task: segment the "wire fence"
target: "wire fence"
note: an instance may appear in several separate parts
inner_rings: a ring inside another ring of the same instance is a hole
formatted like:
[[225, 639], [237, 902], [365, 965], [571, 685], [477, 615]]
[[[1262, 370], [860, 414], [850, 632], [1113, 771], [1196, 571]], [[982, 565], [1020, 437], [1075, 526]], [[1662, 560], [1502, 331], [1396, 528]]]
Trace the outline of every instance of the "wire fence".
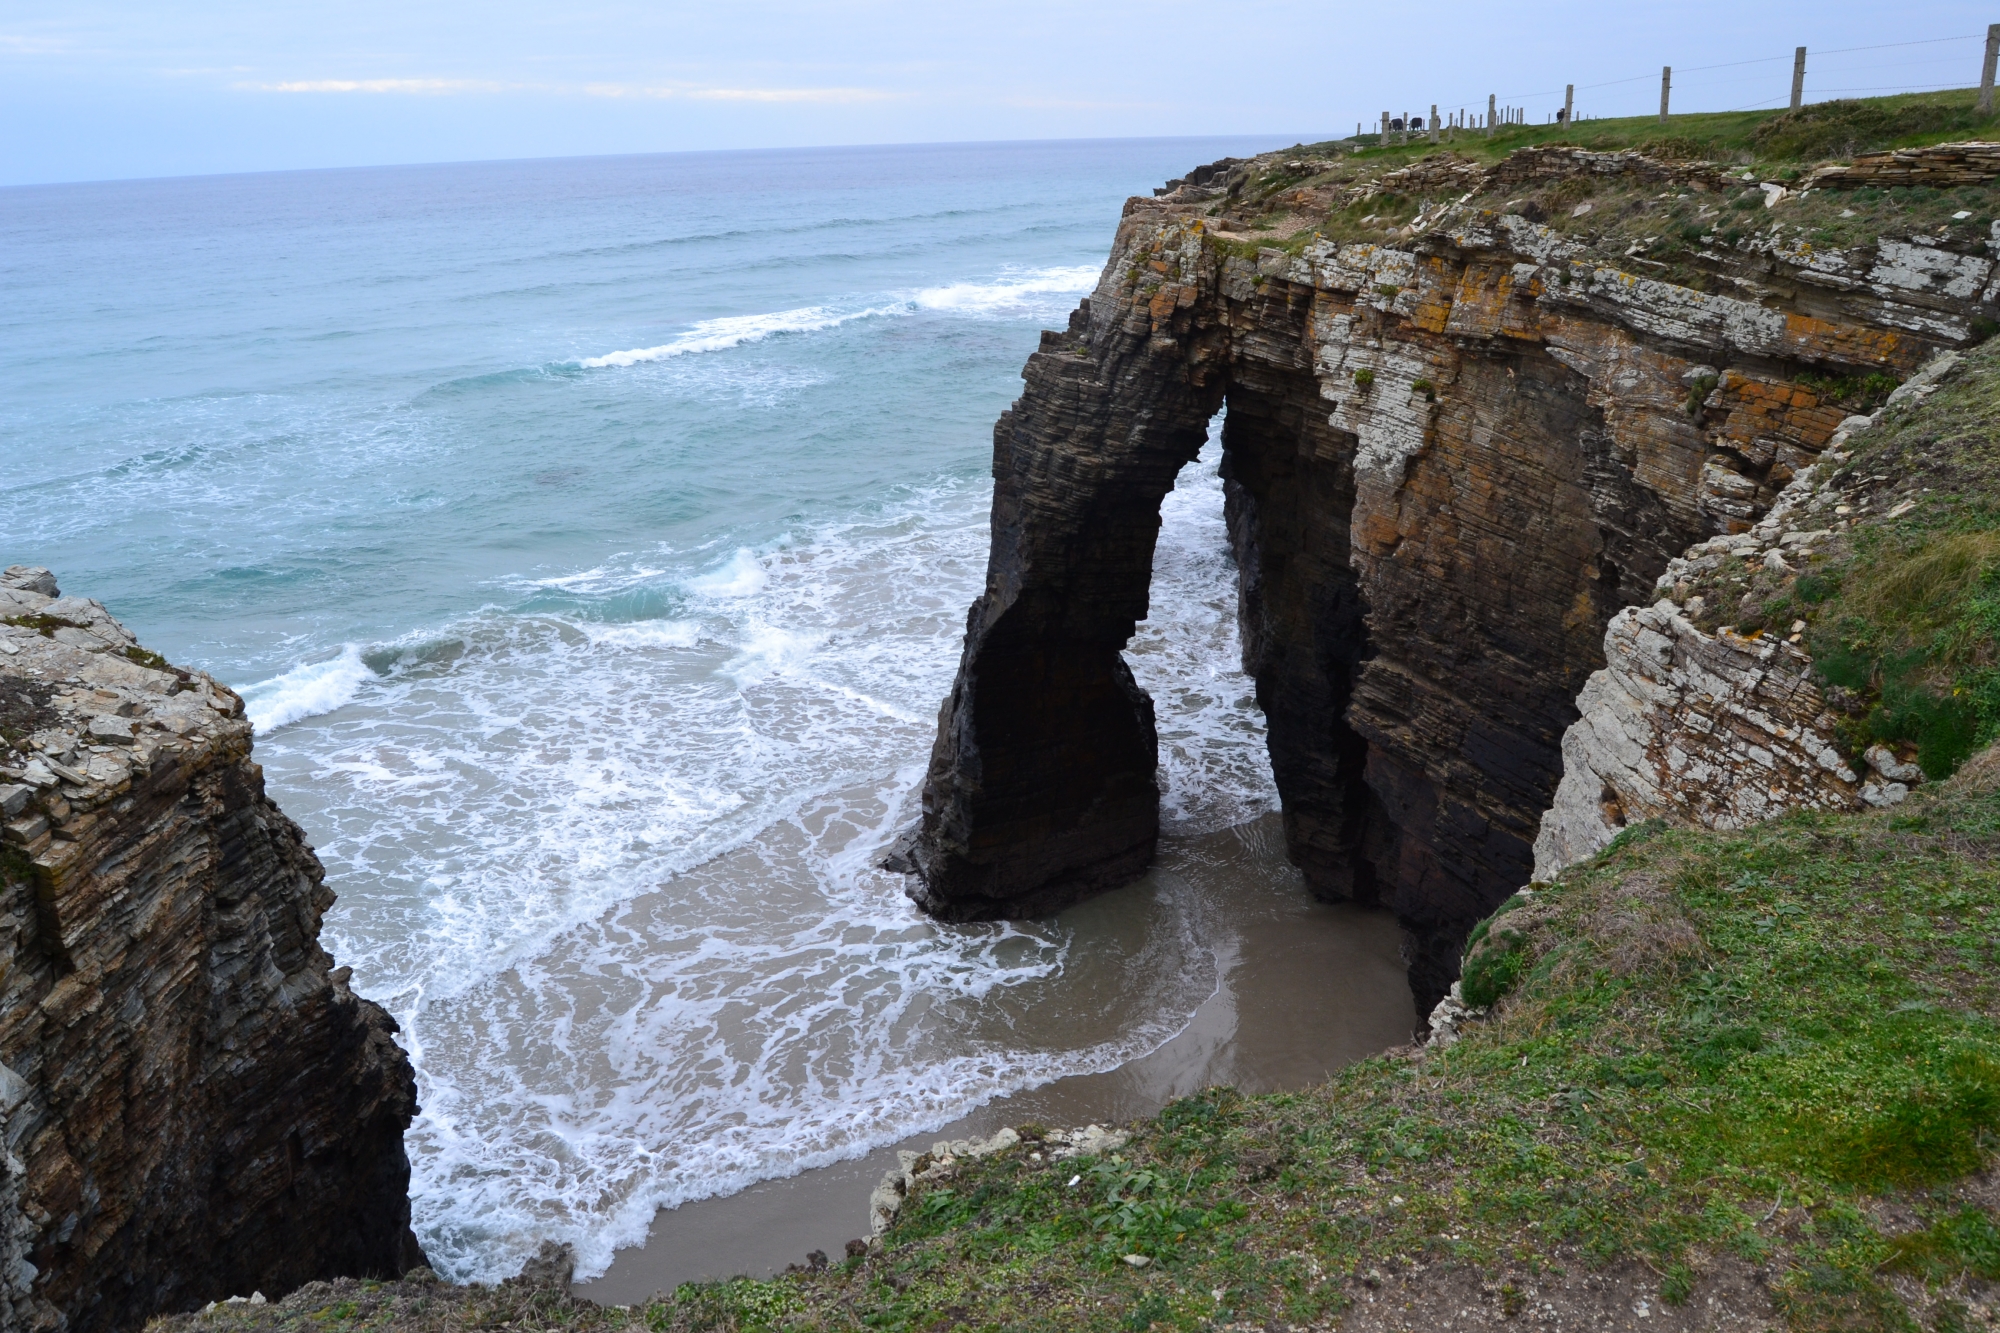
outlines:
[[[1803, 101], [1808, 103], [1841, 96], [1936, 92], [1978, 86], [1987, 33], [1978, 33], [1807, 51]], [[1659, 86], [1663, 74], [1659, 70], [1569, 87], [1438, 99], [1450, 124], [1466, 130], [1481, 127], [1488, 105], [1497, 107], [1501, 123], [1547, 123], [1572, 96], [1571, 112], [1576, 121], [1652, 114], [1651, 94], [1639, 85]], [[1716, 107], [1712, 103], [1751, 93], [1747, 78], [1762, 67], [1793, 65], [1795, 53], [1671, 69], [1672, 111], [1678, 114], [1750, 111], [1790, 106], [1793, 93], [1789, 71], [1775, 72], [1755, 97], [1738, 105]], [[1892, 51], [1916, 53], [1919, 47], [1935, 51], [1912, 60], [1854, 61], [1839, 58]], [[1910, 78], [1896, 82], [1890, 71], [1912, 71]], [[1739, 72], [1712, 79], [1692, 77], [1724, 71]], [[1626, 105], [1617, 90], [1640, 94]], [[1421, 112], [1390, 114], [1408, 125], [1407, 115]], [[1890, 82], [1859, 82], [1889, 76]], [[1364, 132], [1373, 128], [1372, 122], [1363, 121]]]

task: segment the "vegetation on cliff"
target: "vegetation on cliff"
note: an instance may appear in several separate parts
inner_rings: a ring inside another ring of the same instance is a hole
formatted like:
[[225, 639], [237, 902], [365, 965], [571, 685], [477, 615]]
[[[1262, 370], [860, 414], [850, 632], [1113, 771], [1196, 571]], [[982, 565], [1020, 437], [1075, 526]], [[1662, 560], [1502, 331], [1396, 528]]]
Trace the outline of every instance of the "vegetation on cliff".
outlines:
[[[1815, 104], [1784, 114], [1765, 111], [1676, 115], [1667, 127], [1651, 116], [1582, 122], [1574, 127], [1503, 125], [1492, 136], [1460, 129], [1435, 146], [1424, 135], [1382, 145], [1376, 135], [1304, 146], [1254, 160], [1210, 209], [1230, 230], [1217, 243], [1250, 255], [1261, 247], [1297, 248], [1316, 234], [1339, 240], [1386, 242], [1447, 201], [1520, 213], [1629, 266], [1701, 291], [1712, 285], [1702, 252], [1804, 245], [1824, 249], [1861, 245], [1889, 232], [1922, 233], [1964, 252], [1982, 246], [2000, 209], [2000, 192], [1991, 184], [1865, 188], [1790, 196], [1777, 211], [1768, 211], [1764, 182], [1796, 187], [1814, 164], [1863, 153], [1991, 134], [1991, 120], [1977, 115], [1973, 90]], [[1559, 146], [1602, 152], [1636, 151], [1660, 162], [1688, 166], [1688, 181], [1578, 176], [1477, 188], [1476, 172], [1520, 150]]]
[[1728, 561], [1691, 585], [1702, 601], [1694, 619], [1707, 632], [1727, 624], [1742, 636], [1792, 632], [1809, 648], [1853, 760], [1877, 742], [1906, 752], [1933, 780], [1947, 776], [1977, 750], [2000, 738], [2000, 450], [1992, 426], [2000, 417], [2000, 344], [1988, 343], [1968, 355], [1928, 396], [1887, 406], [1876, 425], [1855, 435], [1851, 455], [1830, 478], [1855, 526], [1790, 569]]
[[1892, 408], [1842, 471], [1851, 479], [1876, 482], [1867, 503], [1885, 519], [1857, 529], [1851, 556], [1790, 589], [1813, 629], [1809, 644], [1822, 677], [1858, 697], [1867, 709], [1854, 740], [1913, 744], [1928, 776], [1941, 778], [2000, 733], [2000, 448], [1992, 427], [2000, 417], [2000, 358], [1988, 343], [1920, 409]]

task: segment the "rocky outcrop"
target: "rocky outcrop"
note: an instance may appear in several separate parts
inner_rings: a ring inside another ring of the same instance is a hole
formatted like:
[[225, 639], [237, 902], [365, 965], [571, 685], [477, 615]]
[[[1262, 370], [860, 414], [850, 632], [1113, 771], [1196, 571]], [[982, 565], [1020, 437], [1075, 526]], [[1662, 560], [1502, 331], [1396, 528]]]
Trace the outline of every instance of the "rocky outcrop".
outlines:
[[951, 1179], [961, 1164], [997, 1154], [1026, 1143], [1024, 1152], [1033, 1163], [1062, 1161], [1081, 1156], [1107, 1156], [1130, 1141], [1130, 1132], [1092, 1124], [1080, 1129], [1046, 1129], [1036, 1126], [1004, 1127], [985, 1139], [936, 1141], [928, 1152], [898, 1151], [898, 1166], [887, 1172], [870, 1196], [871, 1238], [880, 1237], [892, 1224], [912, 1189], [920, 1183], [933, 1183]]
[[[984, 594], [971, 608], [960, 674], [940, 714], [940, 735], [924, 789], [924, 833], [913, 848], [919, 904], [948, 920], [1034, 915], [1131, 879], [1149, 863], [1158, 831], [1157, 744], [1151, 700], [1137, 685], [1119, 652], [1145, 614], [1160, 502], [1203, 443], [1221, 391], [1218, 349], [1220, 329], [1190, 313], [1200, 291], [1189, 283], [1154, 296], [1156, 313], [1135, 318], [1129, 302], [1106, 306], [1100, 323], [1087, 302], [1064, 335], [1048, 334], [1023, 371], [1030, 388], [995, 426], [993, 544]], [[1154, 265], [1202, 268], [1202, 238], [1188, 231]]]
[[[1626, 183], [1631, 208], [1720, 188], [1720, 174], [1618, 154], [1545, 153], [1488, 171], [1468, 193], [1460, 163], [1440, 158], [1449, 190], [1383, 243], [1321, 237], [1258, 248], [1249, 215], [1262, 208], [1337, 209], [1375, 197], [1379, 182], [1304, 184], [1238, 207], [1245, 184], [1326, 166], [1303, 158], [1235, 164], [1128, 206], [1094, 295], [1027, 363], [1024, 393], [995, 429], [993, 549], [925, 786], [912, 893], [928, 910], [954, 919], [1046, 912], [1139, 872], [1157, 836], [1151, 707], [1118, 655], [1143, 614], [1160, 499], [1222, 405], [1230, 527], [1239, 562], [1245, 654], [1264, 711], [1291, 855], [1319, 895], [1387, 904], [1410, 930], [1413, 987], [1424, 1012], [1447, 990], [1467, 930], [1529, 877], [1539, 823], [1563, 774], [1561, 743], [1615, 613], [1648, 602], [1670, 561], [1707, 535], [1747, 532], [1850, 415], [1816, 377], [1907, 376], [1938, 349], [1968, 342], [1987, 297], [1993, 260], [1912, 241], [1829, 252], [1774, 227], [1732, 242], [1702, 237], [1697, 286], [1632, 248], [1622, 259], [1531, 216], [1562, 200], [1563, 173]], [[1782, 196], [1738, 180], [1740, 210]], [[1261, 216], [1262, 235], [1302, 234]]]
[[205, 674], [177, 669], [143, 648], [95, 601], [61, 596], [48, 571], [13, 567], [0, 576], [0, 800], [6, 839], [0, 854], [0, 1117], [6, 1148], [0, 1190], [0, 1326], [19, 1329], [130, 1330], [152, 1315], [258, 1289], [280, 1293], [319, 1277], [398, 1274], [422, 1259], [411, 1231], [403, 1134], [415, 1111], [414, 1077], [386, 1012], [357, 996], [316, 940], [332, 895], [302, 831], [265, 796], [240, 698]]
[[1815, 170], [1807, 180], [1810, 187], [1845, 188], [1911, 186], [1951, 187], [1984, 184], [2000, 177], [2000, 142], [1972, 141], [1857, 155], [1851, 162], [1825, 166]]
[[1925, 775], [1880, 744], [1867, 748], [1864, 764], [1850, 763], [1837, 714], [1828, 705], [1797, 621], [1788, 633], [1699, 627], [1694, 618], [1708, 611], [1701, 581], [1731, 563], [1789, 577], [1842, 544], [1855, 527], [1872, 519], [1836, 476], [1819, 476], [1848, 461], [1850, 445], [1885, 412], [1903, 403], [1919, 403], [1960, 360], [1951, 352], [1937, 357], [1897, 390], [1879, 412], [1845, 420], [1816, 462], [1801, 471], [1751, 530], [1705, 540], [1668, 564], [1651, 605], [1626, 608], [1612, 618], [1604, 642], [1606, 666], [1592, 675], [1578, 699], [1579, 717], [1563, 738], [1564, 775], [1536, 839], [1534, 876], [1544, 880], [1603, 849], [1628, 825], [1653, 818], [1681, 826], [1733, 831], [1800, 809], [1846, 812], [1897, 805]]

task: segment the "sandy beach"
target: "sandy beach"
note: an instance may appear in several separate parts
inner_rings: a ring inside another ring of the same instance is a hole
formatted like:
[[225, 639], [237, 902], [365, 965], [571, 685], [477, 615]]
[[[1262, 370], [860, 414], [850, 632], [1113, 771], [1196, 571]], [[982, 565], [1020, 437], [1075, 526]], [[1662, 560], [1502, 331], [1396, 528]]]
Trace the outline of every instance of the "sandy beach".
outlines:
[[1223, 888], [1211, 942], [1219, 983], [1178, 1035], [1150, 1054], [1109, 1072], [1066, 1078], [990, 1103], [971, 1115], [850, 1161], [659, 1212], [645, 1245], [620, 1251], [608, 1272], [578, 1287], [578, 1293], [604, 1304], [632, 1303], [683, 1282], [741, 1275], [766, 1276], [819, 1250], [838, 1258], [846, 1240], [867, 1235], [869, 1193], [903, 1149], [927, 1149], [934, 1140], [984, 1135], [1004, 1125], [1034, 1122], [1055, 1126], [1107, 1125], [1150, 1114], [1175, 1097], [1215, 1084], [1263, 1092], [1306, 1087], [1347, 1063], [1408, 1040], [1417, 1024], [1400, 954], [1401, 932], [1387, 912], [1313, 902], [1283, 856], [1279, 819], [1273, 815], [1205, 837], [1163, 841], [1155, 868], [1146, 879], [1099, 900], [1093, 910], [1141, 909], [1157, 875], [1198, 876]]

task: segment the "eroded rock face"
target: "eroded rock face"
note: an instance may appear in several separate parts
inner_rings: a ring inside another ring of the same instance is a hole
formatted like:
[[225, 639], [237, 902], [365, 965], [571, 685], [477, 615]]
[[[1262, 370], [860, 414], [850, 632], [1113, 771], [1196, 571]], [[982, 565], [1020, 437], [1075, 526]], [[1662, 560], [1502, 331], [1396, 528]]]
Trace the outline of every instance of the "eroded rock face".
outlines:
[[1802, 469], [1750, 531], [1710, 538], [1671, 561], [1657, 582], [1652, 605], [1627, 607], [1612, 618], [1604, 639], [1605, 667], [1591, 676], [1577, 702], [1581, 716], [1562, 738], [1564, 773], [1535, 843], [1534, 876], [1544, 880], [1605, 848], [1626, 826], [1656, 818], [1681, 827], [1737, 830], [1799, 808], [1846, 812], [1898, 804], [1925, 776], [1881, 745], [1870, 746], [1860, 772], [1844, 757], [1839, 716], [1828, 708], [1799, 633], [1738, 634], [1728, 625], [1707, 633], [1691, 618], [1704, 610], [1697, 582], [1736, 561], [1787, 577], [1840, 546], [1855, 527], [1874, 518], [1834, 477], [1820, 477], [1848, 460], [1850, 443], [1897, 402], [1921, 402], [1960, 359], [1948, 353], [1935, 358], [1894, 393], [1881, 412], [1845, 419], [1816, 461]]
[[[1732, 294], [1708, 293], [1621, 268], [1524, 216], [1447, 204], [1417, 218], [1404, 245], [1311, 243], [1244, 258], [1215, 186], [1183, 185], [1161, 199], [1130, 201], [1100, 283], [1066, 335], [1044, 335], [1021, 398], [996, 427], [993, 551], [925, 788], [913, 897], [940, 916], [991, 917], [1048, 911], [1138, 873], [1157, 833], [1151, 710], [1117, 657], [1144, 607], [1159, 501], [1222, 401], [1230, 529], [1239, 562], [1246, 659], [1264, 709], [1291, 854], [1319, 895], [1387, 904], [1407, 925], [1419, 1009], [1428, 1010], [1450, 985], [1466, 930], [1529, 878], [1538, 826], [1563, 774], [1562, 739], [1620, 608], [1649, 602], [1667, 563], [1704, 536], [1746, 532], [1828, 444], [1847, 413], [1797, 377], [1911, 372], [1938, 348], [1969, 340], [1991, 261], [1892, 265], [1888, 241], [1845, 255], [1755, 244], [1708, 256]], [[1583, 171], [1678, 179], [1673, 170], [1611, 154], [1566, 167], [1547, 153], [1505, 172]]]
[[0, 783], [6, 842], [0, 850], [0, 1120], [7, 1148], [0, 1188], [0, 1326], [23, 1329], [129, 1330], [150, 1316], [253, 1290], [284, 1291], [318, 1277], [398, 1274], [423, 1260], [410, 1229], [403, 1133], [416, 1109], [413, 1073], [384, 1010], [356, 996], [316, 939], [333, 895], [301, 830], [265, 796], [240, 699], [203, 673], [179, 671], [143, 649], [98, 603], [57, 593], [48, 571], [12, 567], [0, 581]]
[[1146, 262], [1167, 280], [1147, 302], [1084, 306], [1065, 335], [1048, 334], [1023, 371], [1030, 387], [995, 427], [993, 536], [986, 591], [971, 609], [959, 676], [940, 714], [940, 734], [926, 782], [913, 894], [926, 910], [951, 920], [1037, 915], [1133, 878], [1150, 860], [1158, 829], [1157, 744], [1151, 701], [1137, 686], [1119, 651], [1145, 615], [1160, 503], [1182, 466], [1199, 452], [1221, 391], [1217, 313], [1195, 283], [1204, 266], [1200, 234], [1183, 229], [1170, 249]]

